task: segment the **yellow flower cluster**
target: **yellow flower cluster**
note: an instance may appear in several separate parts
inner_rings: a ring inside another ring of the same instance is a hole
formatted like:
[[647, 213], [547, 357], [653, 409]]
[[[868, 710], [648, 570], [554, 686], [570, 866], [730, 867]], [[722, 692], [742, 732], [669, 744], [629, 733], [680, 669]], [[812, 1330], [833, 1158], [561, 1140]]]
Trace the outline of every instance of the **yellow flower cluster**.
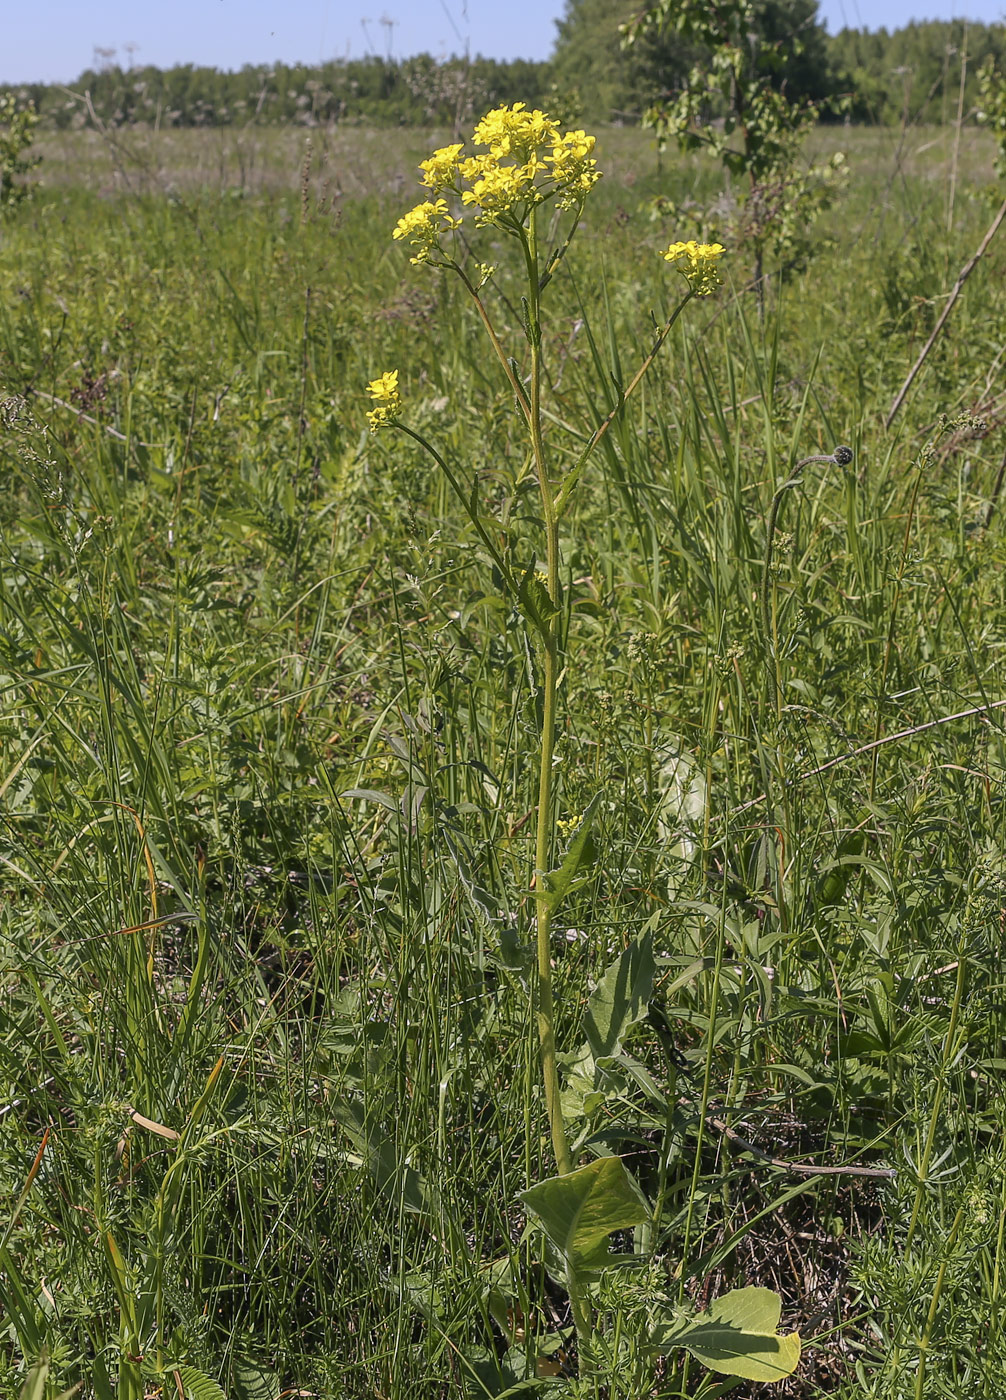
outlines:
[[383, 426], [394, 421], [399, 416], [402, 406], [401, 396], [398, 387], [399, 370], [393, 370], [385, 373], [367, 385], [367, 392], [374, 401], [374, 408], [367, 414], [371, 432], [376, 432]]
[[491, 222], [496, 215], [508, 212], [524, 199], [529, 204], [539, 202], [541, 196], [534, 183], [537, 172], [541, 167], [534, 156], [524, 165], [501, 165], [492, 153], [469, 158], [459, 166], [459, 175], [472, 186], [462, 191], [461, 198], [464, 205], [477, 205], [480, 211], [479, 223]]
[[443, 194], [449, 192], [474, 209], [478, 226], [499, 222], [502, 217], [523, 221], [530, 207], [554, 196], [562, 208], [578, 207], [600, 176], [593, 158], [594, 138], [579, 130], [563, 133], [558, 123], [538, 109], [528, 110], [523, 103], [493, 109], [478, 122], [473, 133], [473, 144], [487, 148], [485, 153], [464, 157], [461, 142], [440, 148], [420, 164], [422, 182], [439, 198], [417, 206], [398, 223], [393, 237], [406, 238], [419, 250], [414, 262], [430, 261], [441, 233], [457, 227], [460, 221], [449, 217]]
[[433, 251], [439, 244], [439, 239], [442, 233], [458, 227], [461, 221], [450, 216], [446, 200], [440, 198], [435, 201], [422, 202], [409, 211], [398, 221], [392, 235], [395, 240], [407, 239], [418, 252], [410, 259], [414, 263], [429, 262]]
[[596, 161], [590, 156], [595, 144], [595, 138], [580, 130], [574, 130], [566, 133], [553, 143], [551, 156], [546, 157], [552, 167], [552, 176], [561, 191], [559, 203], [567, 207], [588, 192], [601, 176], [596, 170]]
[[528, 161], [544, 147], [560, 139], [560, 130], [558, 124], [538, 109], [529, 112], [523, 103], [517, 103], [511, 108], [504, 104], [486, 114], [477, 125], [473, 134], [474, 144], [487, 147], [495, 158], [511, 157], [520, 162]]
[[463, 148], [462, 142], [436, 150], [428, 160], [420, 162], [419, 168], [423, 171], [422, 183], [434, 190], [438, 190], [452, 184]]
[[690, 241], [672, 243], [662, 256], [684, 275], [695, 295], [709, 295], [723, 282], [717, 265], [725, 250], [720, 243], [707, 244]]

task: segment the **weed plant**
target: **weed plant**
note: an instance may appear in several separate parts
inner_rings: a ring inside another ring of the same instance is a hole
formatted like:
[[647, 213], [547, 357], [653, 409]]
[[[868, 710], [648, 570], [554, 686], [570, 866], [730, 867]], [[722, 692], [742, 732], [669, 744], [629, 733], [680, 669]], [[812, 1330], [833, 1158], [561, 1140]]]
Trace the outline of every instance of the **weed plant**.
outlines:
[[[566, 1293], [550, 1280], [520, 1193], [554, 1173], [530, 1001], [510, 995], [506, 935], [529, 927], [540, 721], [535, 667], [478, 528], [416, 442], [368, 431], [360, 385], [397, 365], [412, 424], [479, 483], [483, 529], [529, 559], [543, 530], [509, 384], [491, 372], [463, 287], [415, 276], [388, 234], [403, 206], [397, 153], [366, 147], [371, 193], [326, 185], [297, 150], [243, 187], [202, 149], [202, 187], [162, 165], [152, 136], [126, 137], [93, 185], [69, 166], [6, 228], [0, 252], [2, 804], [0, 943], [1, 1395], [132, 1397], [153, 1393], [262, 1400], [290, 1391], [396, 1400], [567, 1388], [573, 1349]], [[651, 940], [653, 992], [603, 1104], [584, 1102], [583, 1162], [619, 1152], [651, 1208], [617, 1243], [637, 1264], [604, 1277], [592, 1300], [609, 1341], [607, 1395], [629, 1400], [650, 1363], [616, 1320], [754, 1285], [776, 1289], [805, 1346], [800, 1368], [774, 1395], [906, 1398], [996, 1393], [1003, 1371], [1005, 1178], [1003, 778], [1003, 252], [992, 245], [889, 432], [883, 417], [989, 219], [990, 142], [962, 152], [950, 239], [946, 148], [844, 132], [852, 183], [807, 272], [769, 288], [763, 321], [741, 281], [691, 308], [583, 471], [558, 564], [567, 665], [553, 771], [557, 815], [582, 813], [597, 792], [595, 877], [569, 897], [551, 940], [558, 1046], [576, 1049], [584, 1007], [623, 950]], [[612, 131], [599, 142], [600, 183], [551, 295], [546, 441], [588, 441], [670, 311], [660, 248], [677, 235], [649, 218], [660, 185], [679, 203], [698, 175], [689, 159], [656, 174], [644, 134]], [[723, 1394], [728, 1385], [672, 1351], [646, 1383], [655, 1397]], [[509, 345], [521, 343], [520, 282], [501, 255], [491, 305]], [[799, 463], [848, 442], [854, 461], [807, 463], [768, 525], [773, 499]]]

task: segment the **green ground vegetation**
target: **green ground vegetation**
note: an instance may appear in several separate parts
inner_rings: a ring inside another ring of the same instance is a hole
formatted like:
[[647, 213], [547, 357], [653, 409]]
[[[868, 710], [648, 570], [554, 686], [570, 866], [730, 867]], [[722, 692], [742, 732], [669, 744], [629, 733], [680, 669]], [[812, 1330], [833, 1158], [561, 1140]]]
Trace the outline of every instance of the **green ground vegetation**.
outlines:
[[[415, 444], [366, 430], [365, 382], [395, 367], [409, 420], [475, 485], [493, 538], [525, 560], [542, 547], [512, 394], [458, 288], [409, 262], [389, 231], [414, 200], [415, 165], [445, 133], [275, 130], [55, 133], [40, 142], [42, 187], [0, 231], [0, 797], [0, 1308], [0, 1395], [168, 1396], [269, 1400], [297, 1392], [355, 1400], [566, 1392], [571, 1319], [519, 1194], [554, 1171], [520, 954], [531, 938], [539, 677], [477, 530]], [[561, 626], [566, 645], [554, 777], [561, 818], [572, 820], [596, 799], [592, 876], [567, 900], [553, 938], [558, 1049], [577, 1051], [584, 1008], [611, 960], [641, 936], [653, 951], [652, 993], [601, 1100], [581, 1100], [580, 1160], [621, 1154], [652, 1212], [620, 1240], [637, 1265], [605, 1276], [594, 1305], [617, 1319], [659, 1292], [701, 1304], [740, 1284], [776, 1288], [805, 1348], [798, 1374], [774, 1389], [741, 1381], [734, 1396], [895, 1398], [995, 1394], [1006, 1366], [1006, 1125], [1004, 617], [1004, 245], [991, 244], [890, 429], [889, 406], [1000, 201], [989, 135], [918, 128], [814, 133], [817, 155], [846, 149], [852, 176], [805, 265], [770, 277], [761, 314], [744, 248], [727, 250], [728, 287], [693, 306], [589, 463], [564, 534]], [[605, 173], [553, 288], [543, 348], [548, 433], [583, 441], [616, 403], [616, 385], [645, 354], [671, 298], [653, 203], [727, 197], [701, 156], [657, 156], [644, 132], [603, 130], [596, 155]], [[489, 299], [522, 367], [518, 274], [501, 249]], [[672, 1352], [651, 1395], [724, 1395], [695, 1363]], [[612, 1346], [607, 1400], [637, 1397], [638, 1356]], [[798, 461], [849, 443], [852, 463], [810, 464], [771, 508]]]

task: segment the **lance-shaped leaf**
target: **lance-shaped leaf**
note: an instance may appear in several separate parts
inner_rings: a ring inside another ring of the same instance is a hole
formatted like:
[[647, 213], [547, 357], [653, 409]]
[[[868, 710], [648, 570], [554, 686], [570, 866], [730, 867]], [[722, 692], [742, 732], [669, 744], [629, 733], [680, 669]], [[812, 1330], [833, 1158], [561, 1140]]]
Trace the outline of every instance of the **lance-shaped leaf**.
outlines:
[[605, 1087], [614, 1085], [603, 1072], [625, 1070], [626, 1062], [621, 1053], [625, 1041], [634, 1026], [646, 1017], [656, 969], [652, 949], [652, 934], [648, 932], [633, 941], [605, 971], [590, 997], [582, 1025], [584, 1040], [576, 1054], [561, 1057], [566, 1073], [566, 1091], [563, 1097], [563, 1108], [572, 1117], [591, 1114], [605, 1096]]
[[793, 1373], [800, 1359], [801, 1345], [798, 1332], [780, 1336], [777, 1331], [782, 1306], [780, 1296], [768, 1288], [748, 1287], [732, 1291], [716, 1299], [706, 1311], [694, 1317], [668, 1321], [658, 1325], [651, 1336], [651, 1345], [660, 1353], [683, 1345], [703, 1364], [720, 1373], [760, 1382], [779, 1381]]
[[605, 971], [590, 998], [583, 1023], [586, 1044], [594, 1060], [618, 1054], [631, 1028], [646, 1016], [656, 970], [652, 949], [652, 934], [648, 932], [632, 942]]
[[596, 854], [592, 837], [593, 819], [602, 796], [598, 792], [591, 800], [584, 812], [576, 829], [560, 866], [549, 872], [538, 872], [538, 878], [546, 903], [554, 911], [569, 892], [583, 881], [576, 879], [584, 865], [593, 863]]
[[580, 1272], [602, 1267], [613, 1259], [608, 1250], [608, 1237], [613, 1231], [630, 1228], [650, 1219], [650, 1206], [619, 1157], [603, 1157], [565, 1175], [550, 1178], [522, 1193], [520, 1198], [538, 1218], [547, 1236], [568, 1266]]

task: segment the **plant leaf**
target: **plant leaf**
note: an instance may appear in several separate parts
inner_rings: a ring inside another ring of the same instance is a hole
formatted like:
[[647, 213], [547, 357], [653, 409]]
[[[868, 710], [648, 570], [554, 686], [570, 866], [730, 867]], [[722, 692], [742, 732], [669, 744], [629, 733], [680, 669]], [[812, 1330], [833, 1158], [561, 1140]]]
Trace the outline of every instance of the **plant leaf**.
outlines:
[[198, 1370], [188, 1365], [179, 1365], [173, 1369], [180, 1379], [186, 1394], [192, 1400], [226, 1400], [225, 1393], [217, 1382]]
[[607, 968], [590, 998], [584, 1017], [583, 1030], [587, 1047], [594, 1060], [619, 1054], [625, 1039], [632, 1027], [646, 1016], [656, 969], [652, 949], [652, 934], [648, 932], [640, 938], [632, 941], [617, 959]]
[[659, 1352], [683, 1345], [703, 1364], [720, 1373], [761, 1382], [778, 1381], [793, 1373], [800, 1359], [801, 1346], [799, 1334], [779, 1335], [777, 1331], [782, 1305], [779, 1295], [767, 1288], [749, 1287], [731, 1291], [716, 1299], [707, 1311], [692, 1317], [659, 1324], [651, 1336], [651, 1344]]
[[592, 863], [595, 855], [591, 834], [593, 819], [602, 795], [597, 792], [587, 806], [574, 833], [560, 866], [549, 872], [538, 872], [538, 878], [548, 906], [553, 912], [572, 888], [582, 865], [586, 862]]
[[570, 1268], [577, 1269], [597, 1269], [612, 1259], [607, 1246], [607, 1238], [613, 1231], [630, 1228], [650, 1218], [650, 1208], [640, 1189], [619, 1157], [600, 1158], [566, 1175], [550, 1178], [520, 1194], [520, 1198], [538, 1218], [547, 1236]]
[[279, 1400], [282, 1388], [281, 1378], [268, 1367], [245, 1357], [234, 1360], [232, 1367], [233, 1391], [238, 1400]]

